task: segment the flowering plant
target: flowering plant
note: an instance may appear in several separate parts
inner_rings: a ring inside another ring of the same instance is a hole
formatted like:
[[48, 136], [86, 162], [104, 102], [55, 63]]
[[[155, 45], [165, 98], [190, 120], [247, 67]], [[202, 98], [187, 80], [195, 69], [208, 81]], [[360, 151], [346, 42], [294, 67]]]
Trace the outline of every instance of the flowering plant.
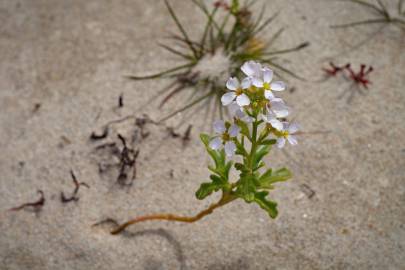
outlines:
[[[214, 122], [213, 127], [215, 135], [201, 134], [200, 137], [208, 153], [215, 163], [207, 168], [211, 171], [210, 182], [202, 183], [196, 194], [197, 199], [202, 200], [214, 192], [222, 191], [222, 195], [219, 201], [194, 216], [189, 217], [170, 214], [159, 214], [139, 217], [120, 225], [111, 234], [117, 234], [132, 224], [149, 220], [164, 220], [184, 222], [194, 222], [213, 212], [217, 208], [238, 199], [242, 199], [248, 203], [254, 202], [267, 212], [272, 219], [278, 215], [277, 203], [267, 198], [275, 183], [285, 181], [292, 177], [289, 169], [283, 168], [277, 170], [269, 169], [264, 169], [265, 165], [263, 158], [269, 153], [271, 146], [275, 145], [279, 148], [284, 147], [287, 141], [292, 145], [297, 145], [297, 140], [294, 134], [298, 131], [298, 125], [281, 120], [289, 114], [289, 109], [281, 98], [276, 97], [273, 92], [282, 91], [287, 87], [280, 81], [272, 82], [273, 74], [272, 70], [256, 62], [248, 61], [240, 68], [246, 76], [241, 83], [236, 77], [231, 77], [226, 84], [228, 91], [221, 97], [222, 105], [228, 107], [232, 120], [228, 121], [219, 120]], [[234, 167], [239, 173], [239, 179], [235, 181], [230, 181], [230, 171]], [[241, 159], [236, 162], [232, 160], [236, 156]]]

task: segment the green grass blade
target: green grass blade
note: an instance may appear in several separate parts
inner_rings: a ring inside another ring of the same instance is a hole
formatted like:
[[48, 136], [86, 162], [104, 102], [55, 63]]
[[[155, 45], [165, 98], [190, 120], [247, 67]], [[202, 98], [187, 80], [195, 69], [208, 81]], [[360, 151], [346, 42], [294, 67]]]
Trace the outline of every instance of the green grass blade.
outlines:
[[[203, 49], [206, 41], [207, 35], [209, 33], [211, 26], [212, 28], [213, 19], [218, 9], [216, 6], [208, 17], [207, 15], [208, 20], [205, 27], [202, 38], [201, 39], [200, 43], [202, 46]], [[203, 50], [201, 50], [200, 54], [204, 53], [203, 52]]]
[[257, 29], [261, 22], [263, 18], [264, 14], [266, 10], [266, 6], [265, 4], [263, 5], [258, 17], [257, 18], [254, 24], [253, 23], [252, 31], [253, 33]]
[[390, 17], [390, 16], [385, 6], [381, 1], [382, 0], [377, 0], [378, 3], [381, 9], [381, 11], [385, 18], [386, 17], [388, 20]]
[[336, 25], [332, 25], [331, 28], [344, 28], [356, 26], [367, 24], [372, 24], [385, 23], [389, 23], [389, 21], [385, 18], [383, 19], [373, 19], [362, 21], [354, 22], [346, 24]]
[[188, 36], [188, 35], [178, 19], [174, 11], [170, 5], [168, 1], [169, 0], [164, 0], [167, 8], [172, 18], [182, 34], [190, 49], [193, 53], [194, 57], [197, 58], [197, 53], [195, 49]]
[[282, 28], [280, 29], [273, 35], [268, 43], [268, 47], [269, 47], [275, 43], [285, 30], [285, 28]]
[[369, 8], [375, 11], [380, 14], [384, 15], [384, 12], [381, 10], [375, 5], [369, 3], [362, 0], [339, 0], [341, 1], [350, 2], [364, 6]]
[[256, 35], [260, 32], [268, 25], [278, 16], [280, 12], [275, 13], [273, 16], [272, 16], [264, 21], [263, 24], [261, 24], [258, 28], [258, 29], [253, 32], [253, 35]]
[[163, 122], [169, 119], [177, 114], [186, 110], [197, 104], [207, 98], [214, 94], [214, 93], [215, 92], [211, 91], [207, 94], [202, 96], [191, 102], [185, 106], [177, 110], [172, 113], [171, 113], [165, 117], [160, 120], [159, 119], [159, 123]]
[[227, 24], [231, 14], [229, 13], [228, 12], [221, 24], [220, 28], [218, 30], [217, 38], [221, 40], [223, 42], [225, 42], [225, 39], [224, 30], [226, 26], [226, 24]]
[[303, 78], [298, 75], [290, 70], [278, 64], [270, 60], [272, 59], [267, 59], [269, 60], [263, 60], [263, 62], [269, 64], [269, 65], [274, 67], [274, 68], [278, 69], [283, 72], [290, 75], [291, 76], [297, 79], [305, 81], [307, 80]]
[[158, 43], [159, 46], [170, 52], [183, 58], [188, 60], [192, 60], [193, 58], [192, 56], [188, 55], [176, 50], [171, 47], [168, 46], [164, 44]]
[[137, 76], [133, 75], [125, 76], [126, 77], [129, 79], [136, 80], [140, 80], [153, 79], [158, 78], [163, 76], [174, 72], [180, 70], [192, 67], [195, 64], [193, 63], [189, 63], [184, 65], [183, 65], [172, 68], [159, 73], [154, 74], [145, 76]]
[[264, 56], [270, 56], [280, 54], [284, 54], [292, 52], [295, 52], [305, 48], [309, 46], [310, 44], [309, 42], [305, 42], [293, 48], [287, 49], [272, 52], [268, 52], [261, 54]]

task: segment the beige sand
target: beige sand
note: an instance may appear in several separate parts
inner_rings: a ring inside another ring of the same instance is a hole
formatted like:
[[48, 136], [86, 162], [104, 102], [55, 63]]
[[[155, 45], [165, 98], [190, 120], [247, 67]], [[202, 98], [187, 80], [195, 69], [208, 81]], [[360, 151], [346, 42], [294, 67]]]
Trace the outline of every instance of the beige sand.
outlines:
[[[121, 75], [161, 70], [177, 61], [155, 45], [169, 31], [176, 31], [162, 1], [108, 1], [100, 0], [50, 1], [44, 0], [28, 1], [2, 0], [0, 4], [0, 173], [0, 269], [324, 269], [405, 269], [405, 186], [404, 182], [405, 154], [405, 68], [404, 33], [389, 26], [356, 51], [350, 52], [349, 46], [366, 38], [368, 33], [378, 30], [378, 25], [333, 31], [329, 25], [368, 17], [370, 13], [345, 3], [320, 0], [284, 0], [268, 1], [269, 13], [282, 10], [275, 27], [289, 27], [277, 46], [286, 47], [308, 40], [312, 44], [307, 50], [286, 57], [286, 63], [307, 78], [307, 82], [292, 80], [288, 82], [297, 91], [282, 95], [294, 109], [294, 116], [307, 131], [330, 131], [330, 133], [302, 136], [298, 147], [273, 152], [267, 161], [274, 167], [287, 166], [295, 173], [292, 181], [280, 184], [272, 194], [279, 203], [280, 216], [272, 221], [259, 207], [239, 201], [223, 208], [196, 224], [153, 222], [131, 227], [126, 235], [110, 236], [108, 224], [93, 229], [90, 225], [108, 216], [121, 221], [137, 215], [164, 211], [191, 214], [207, 206], [215, 197], [205, 201], [197, 201], [193, 195], [200, 183], [209, 176], [206, 167], [208, 159], [197, 136], [203, 125], [203, 114], [194, 118], [195, 125], [189, 145], [184, 149], [180, 140], [168, 137], [164, 127], [149, 126], [150, 135], [139, 145], [138, 176], [131, 188], [118, 188], [113, 177], [100, 177], [96, 163], [99, 156], [93, 152], [95, 144], [88, 139], [91, 132], [100, 129], [105, 122], [133, 113], [140, 115], [145, 111], [155, 120], [177, 105], [172, 101], [164, 111], [157, 111], [155, 104], [141, 111], [141, 106], [167, 82], [163, 81], [130, 82]], [[366, 95], [356, 95], [350, 104], [339, 96], [351, 86], [344, 79], [332, 79], [322, 83], [309, 82], [322, 78], [321, 68], [331, 58], [338, 63], [371, 64], [376, 68], [371, 77], [373, 83]], [[173, 0], [173, 5], [194, 36], [201, 32], [200, 23], [205, 19], [189, 1]], [[72, 167], [80, 180], [90, 184], [90, 189], [81, 188], [79, 202], [62, 204], [59, 199], [60, 190], [69, 193], [73, 188], [69, 172]], [[45, 205], [39, 215], [28, 211], [6, 212], [9, 208], [37, 198], [36, 189], [42, 189], [47, 197]], [[115, 131], [133, 132], [131, 121], [115, 126]], [[117, 97], [124, 93], [125, 107], [117, 111]], [[303, 190], [304, 183], [316, 192], [310, 200]], [[34, 113], [35, 103], [42, 106]]]

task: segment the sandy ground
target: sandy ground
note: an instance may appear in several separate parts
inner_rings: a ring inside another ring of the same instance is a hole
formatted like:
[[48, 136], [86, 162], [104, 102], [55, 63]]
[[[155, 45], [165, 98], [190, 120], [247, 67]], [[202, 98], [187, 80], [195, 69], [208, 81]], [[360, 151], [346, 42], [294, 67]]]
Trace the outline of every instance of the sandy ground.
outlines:
[[[286, 64], [309, 80], [305, 82], [292, 79], [287, 82], [297, 90], [282, 95], [294, 109], [294, 117], [308, 131], [329, 131], [329, 133], [302, 136], [298, 147], [273, 152], [268, 161], [273, 167], [288, 166], [294, 173], [293, 180], [280, 184], [272, 194], [279, 203], [280, 216], [273, 221], [257, 206], [238, 201], [221, 209], [197, 224], [176, 224], [164, 222], [151, 222], [131, 227], [125, 235], [109, 236], [107, 224], [92, 229], [92, 224], [108, 217], [121, 221], [137, 215], [158, 212], [192, 214], [208, 205], [216, 197], [203, 201], [196, 200], [193, 193], [208, 175], [206, 168], [208, 159], [198, 138], [198, 132], [209, 129], [201, 113], [194, 117], [191, 141], [184, 148], [180, 139], [168, 136], [165, 128], [152, 125], [146, 127], [150, 135], [135, 146], [141, 151], [137, 162], [138, 174], [133, 186], [123, 188], [115, 184], [114, 172], [100, 177], [97, 166], [100, 156], [93, 148], [100, 143], [88, 141], [91, 131], [99, 131], [103, 124], [126, 115], [147, 113], [155, 120], [177, 105], [169, 102], [167, 109], [157, 111], [156, 104], [141, 108], [167, 81], [130, 82], [121, 75], [162, 70], [177, 61], [155, 46], [169, 30], [175, 30], [162, 1], [122, 0], [27, 1], [1, 0], [0, 5], [0, 211], [0, 269], [312, 269], [405, 269], [405, 143], [405, 45], [404, 33], [391, 26], [386, 27], [358, 49], [352, 51], [349, 47], [380, 29], [376, 25], [340, 30], [329, 29], [329, 25], [368, 17], [370, 13], [346, 3], [320, 0], [284, 0], [268, 1], [269, 14], [280, 9], [282, 14], [268, 33], [282, 27], [289, 28], [278, 44], [281, 49], [308, 40], [312, 44], [307, 50], [284, 57]], [[341, 64], [349, 62], [357, 66], [362, 63], [373, 65], [372, 85], [365, 95], [356, 94], [350, 103], [340, 96], [350, 88], [350, 83], [342, 79], [331, 79], [322, 83], [311, 82], [322, 78], [321, 68], [331, 59]], [[188, 1], [172, 0], [173, 5], [194, 36], [200, 35], [204, 18]], [[69, 172], [72, 168], [78, 179], [90, 185], [90, 189], [80, 187], [80, 201], [62, 204], [59, 198], [61, 190], [68, 194], [73, 188]], [[26, 211], [10, 212], [6, 209], [37, 198], [36, 189], [44, 190], [46, 201], [40, 213]], [[114, 132], [133, 133], [133, 122], [129, 121], [114, 126]], [[124, 96], [124, 107], [117, 110], [117, 99], [122, 92]], [[316, 194], [308, 199], [306, 186]]]

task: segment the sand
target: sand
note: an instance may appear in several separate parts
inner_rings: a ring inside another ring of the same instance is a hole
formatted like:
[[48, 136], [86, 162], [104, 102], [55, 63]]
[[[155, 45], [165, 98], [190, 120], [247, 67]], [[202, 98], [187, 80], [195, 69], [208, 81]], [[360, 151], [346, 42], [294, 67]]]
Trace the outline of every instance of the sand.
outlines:
[[[404, 181], [405, 153], [405, 64], [404, 33], [389, 25], [354, 51], [350, 46], [366, 39], [368, 34], [378, 31], [380, 26], [374, 25], [340, 30], [330, 29], [330, 25], [369, 17], [371, 13], [346, 3], [317, 0], [268, 0], [269, 14], [281, 9], [281, 14], [267, 34], [281, 27], [288, 28], [277, 45], [282, 49], [308, 40], [312, 45], [304, 51], [283, 57], [288, 66], [308, 80], [302, 81], [289, 78], [288, 85], [297, 89], [292, 93], [288, 91], [282, 95], [294, 110], [294, 117], [307, 132], [318, 131], [325, 133], [301, 135], [299, 146], [273, 151], [266, 161], [275, 168], [286, 166], [295, 174], [292, 180], [278, 185], [271, 194], [279, 203], [280, 216], [273, 221], [258, 207], [237, 200], [195, 224], [152, 222], [131, 226], [124, 235], [109, 236], [110, 223], [95, 227], [90, 226], [106, 217], [122, 221], [141, 214], [161, 212], [192, 214], [204, 208], [218, 196], [200, 202], [193, 196], [200, 183], [208, 178], [207, 164], [209, 160], [198, 138], [198, 132], [210, 129], [201, 112], [194, 116], [191, 139], [185, 147], [180, 139], [169, 136], [165, 126], [147, 125], [145, 129], [151, 134], [133, 146], [141, 151], [137, 160], [137, 176], [131, 188], [116, 185], [115, 171], [100, 176], [97, 165], [102, 156], [93, 149], [101, 143], [88, 140], [92, 131], [100, 131], [106, 122], [128, 115], [146, 113], [153, 119], [158, 119], [182, 103], [181, 98], [168, 103], [162, 111], [157, 109], [156, 102], [144, 107], [145, 102], [168, 82], [163, 80], [136, 82], [125, 79], [122, 75], [143, 74], [163, 69], [177, 62], [155, 44], [175, 28], [162, 1], [112, 1], [96, 0], [54, 1], [44, 0], [30, 1], [2, 0], [0, 4], [0, 211], [0, 269], [312, 269], [405, 269], [405, 186]], [[339, 97], [350, 89], [350, 82], [336, 77], [321, 83], [322, 69], [330, 59], [340, 64], [350, 62], [357, 67], [363, 63], [374, 66], [371, 88], [362, 95], [357, 92], [349, 103], [348, 96]], [[173, 5], [192, 36], [198, 36], [202, 30], [203, 15], [188, 1], [172, 0]], [[60, 203], [60, 191], [69, 195], [73, 188], [70, 172], [72, 168], [80, 181], [86, 182], [91, 188], [80, 187], [78, 202]], [[6, 210], [38, 198], [38, 188], [45, 193], [45, 205], [39, 213], [25, 210], [12, 212]], [[114, 131], [129, 135], [134, 131], [133, 121], [127, 121], [114, 126], [107, 141], [116, 140]], [[117, 108], [118, 96], [124, 96], [124, 108]], [[169, 127], [181, 120], [179, 116], [165, 124]], [[187, 123], [178, 130], [183, 133]]]

